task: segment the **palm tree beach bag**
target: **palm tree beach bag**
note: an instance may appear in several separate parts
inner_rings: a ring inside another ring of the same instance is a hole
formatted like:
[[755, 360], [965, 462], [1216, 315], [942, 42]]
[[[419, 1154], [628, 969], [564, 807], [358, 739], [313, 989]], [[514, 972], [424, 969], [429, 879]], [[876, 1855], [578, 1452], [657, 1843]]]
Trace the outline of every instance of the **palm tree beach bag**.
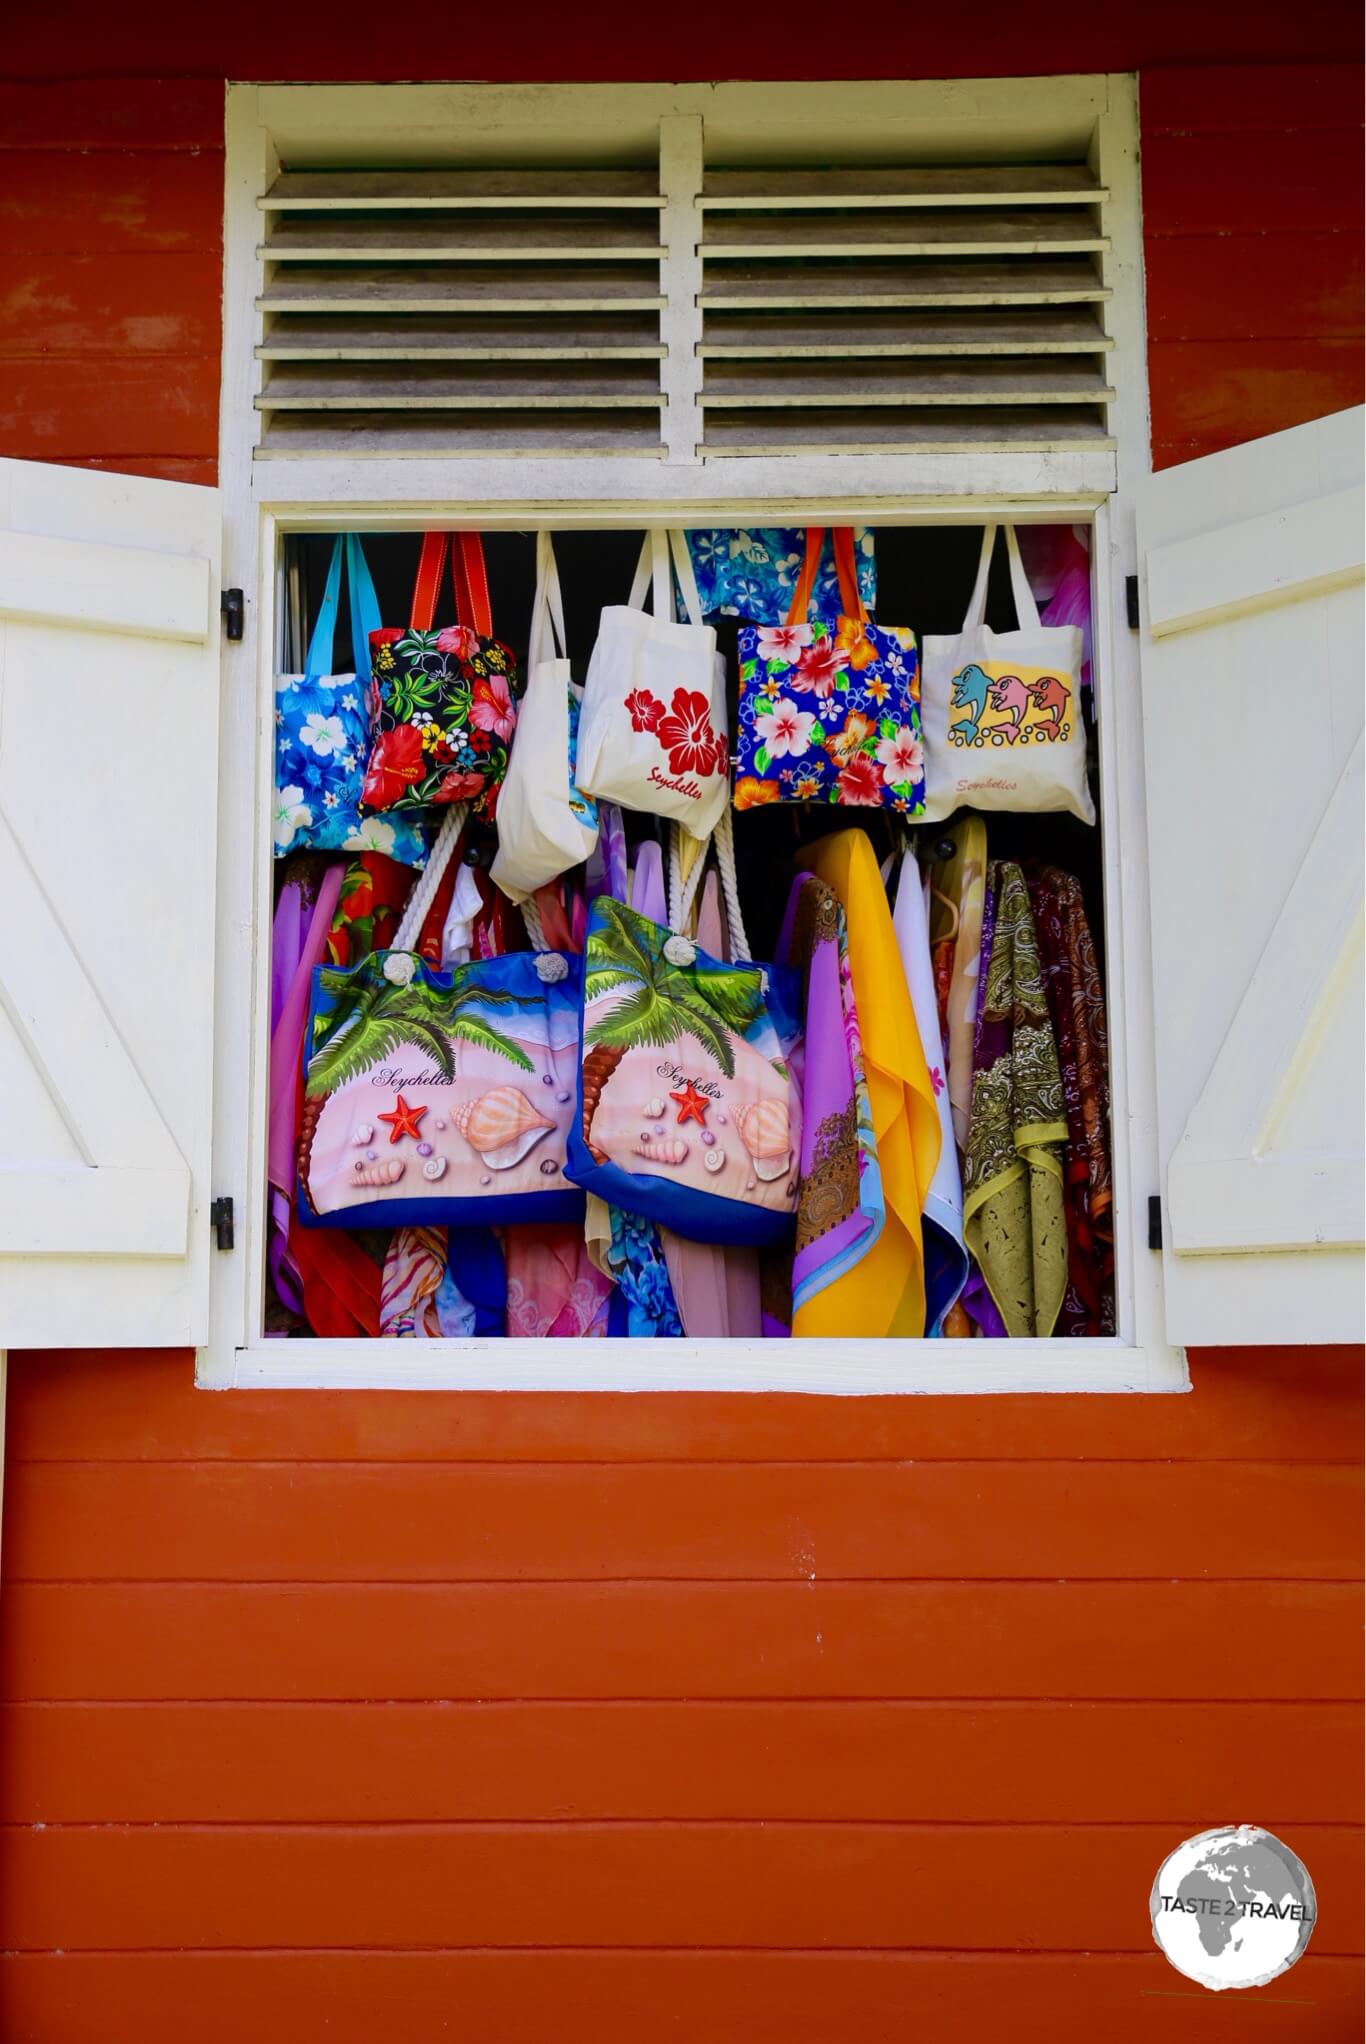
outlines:
[[1097, 817], [1087, 779], [1087, 740], [1079, 697], [1084, 642], [1078, 626], [1041, 626], [1012, 525], [1005, 532], [1018, 629], [998, 634], [985, 624], [987, 586], [998, 527], [985, 528], [977, 578], [961, 632], [923, 638], [922, 720], [926, 760], [925, 822], [940, 822], [964, 805], [983, 812], [1068, 812], [1092, 826]]
[[350, 970], [315, 967], [304, 1051], [304, 1101], [297, 1154], [300, 1219], [309, 1224], [356, 1228], [411, 1225], [462, 1226], [581, 1220], [585, 1197], [565, 1176], [567, 1141], [577, 1106], [582, 961], [558, 952], [515, 952], [435, 971], [412, 951], [467, 813], [461, 804], [447, 818], [389, 950], [373, 953]]
[[[678, 822], [694, 839], [707, 840], [727, 803], [729, 787], [725, 663], [717, 649], [715, 628], [704, 624], [690, 558], [681, 531], [654, 529], [647, 535], [628, 604], [604, 607], [585, 683], [577, 755], [578, 784], [585, 794]], [[688, 622], [675, 622], [672, 577], [676, 573]], [[653, 616], [643, 608], [647, 586], [652, 592]]]
[[677, 851], [672, 862], [669, 928], [612, 899], [599, 896], [590, 913], [585, 952], [580, 1078], [575, 1121], [570, 1131], [568, 1173], [572, 1181], [623, 1211], [637, 1213], [691, 1240], [751, 1245], [782, 1239], [794, 1225], [800, 1140], [799, 1109], [775, 1015], [777, 973], [750, 963], [736, 889], [730, 815], [724, 811], [714, 839], [728, 912], [733, 964], [714, 958], [680, 932], [691, 911], [707, 859], [697, 857], [685, 885], [679, 884]]

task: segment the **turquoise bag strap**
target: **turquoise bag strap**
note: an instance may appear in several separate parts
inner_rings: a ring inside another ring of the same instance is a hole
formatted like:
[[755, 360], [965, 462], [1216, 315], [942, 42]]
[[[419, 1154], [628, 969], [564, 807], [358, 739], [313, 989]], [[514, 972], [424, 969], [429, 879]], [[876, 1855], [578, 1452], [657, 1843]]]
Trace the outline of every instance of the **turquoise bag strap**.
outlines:
[[350, 595], [353, 665], [358, 676], [369, 673], [369, 641], [371, 632], [381, 629], [382, 620], [376, 591], [359, 535], [346, 534], [346, 561]]
[[333, 647], [339, 604], [343, 536], [339, 534], [335, 539], [318, 616], [308, 649], [306, 661], [306, 678], [315, 679], [332, 671]]
[[306, 678], [313, 679], [333, 672], [334, 644], [339, 611], [343, 545], [346, 553], [354, 666], [357, 672], [368, 671], [369, 632], [380, 628], [381, 620], [377, 595], [357, 534], [336, 535], [320, 608], [308, 649], [306, 664]]

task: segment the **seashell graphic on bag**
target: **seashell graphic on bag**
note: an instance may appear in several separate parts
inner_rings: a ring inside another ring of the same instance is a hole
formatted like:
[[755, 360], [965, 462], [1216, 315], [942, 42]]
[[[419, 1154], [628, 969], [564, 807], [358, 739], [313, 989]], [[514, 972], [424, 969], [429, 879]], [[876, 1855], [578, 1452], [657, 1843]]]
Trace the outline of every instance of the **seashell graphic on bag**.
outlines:
[[[524, 1217], [571, 1218], [576, 1191], [538, 1167], [548, 1154], [563, 1160], [574, 1109], [578, 1044], [578, 970], [549, 986], [538, 977], [532, 954], [510, 954], [439, 973], [420, 965], [407, 986], [385, 978], [380, 960], [367, 960], [348, 971], [322, 967], [315, 975], [297, 1159], [302, 1209], [344, 1225], [384, 1224], [384, 1202], [430, 1202], [435, 1216], [467, 1202], [469, 1211], [449, 1215], [453, 1224], [476, 1225], [485, 1210], [496, 1223], [507, 1200], [537, 1202]], [[378, 1159], [357, 1150], [358, 1131], [379, 1128], [385, 1139]]]
[[689, 1153], [688, 1142], [672, 1138], [654, 1139], [642, 1136], [636, 1143], [635, 1150], [637, 1154], [650, 1159], [655, 1163], [667, 1166], [677, 1166], [685, 1161]]
[[372, 1163], [356, 1160], [353, 1166], [354, 1184], [367, 1187], [383, 1187], [395, 1185], [406, 1169], [404, 1161], [396, 1159]]
[[505, 1170], [517, 1164], [557, 1123], [540, 1112], [521, 1089], [510, 1085], [498, 1087], [453, 1109], [451, 1118], [455, 1127], [492, 1170]]
[[790, 1115], [787, 1100], [770, 1098], [756, 1103], [745, 1103], [736, 1110], [734, 1120], [742, 1141], [753, 1160], [756, 1177], [764, 1181], [773, 1181], [788, 1174], [791, 1161]]
[[[791, 1214], [796, 1200], [789, 1187], [798, 1111], [759, 968], [734, 967], [697, 950], [692, 965], [681, 968], [668, 957], [669, 931], [621, 904], [601, 897], [592, 908], [586, 954], [580, 1137], [592, 1157], [641, 1177], [656, 1176], [693, 1193], [765, 1207], [774, 1216]], [[734, 1128], [738, 1141], [718, 1140], [716, 1131]], [[748, 1190], [751, 1177], [757, 1180], [757, 1198]]]

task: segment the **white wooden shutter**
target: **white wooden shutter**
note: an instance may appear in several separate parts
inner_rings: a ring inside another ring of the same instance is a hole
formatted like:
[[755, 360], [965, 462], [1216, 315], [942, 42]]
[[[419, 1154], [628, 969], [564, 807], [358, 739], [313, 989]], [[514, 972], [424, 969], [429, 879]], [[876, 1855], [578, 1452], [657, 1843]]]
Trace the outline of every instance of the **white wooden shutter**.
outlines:
[[1153, 475], [1139, 504], [1145, 756], [1154, 955], [1159, 1138], [1165, 1170], [1163, 1227], [1168, 1336], [1181, 1344], [1359, 1340], [1363, 1325], [1363, 772], [1363, 418], [1354, 410]]
[[0, 459], [0, 1346], [191, 1344], [206, 1337], [218, 715], [219, 497], [214, 489]]

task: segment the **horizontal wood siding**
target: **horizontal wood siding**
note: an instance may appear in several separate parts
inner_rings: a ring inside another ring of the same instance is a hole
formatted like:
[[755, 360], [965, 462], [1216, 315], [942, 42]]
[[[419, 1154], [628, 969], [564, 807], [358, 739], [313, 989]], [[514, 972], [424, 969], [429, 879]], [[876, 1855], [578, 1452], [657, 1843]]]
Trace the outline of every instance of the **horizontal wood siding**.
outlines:
[[[1068, 1400], [197, 1394], [185, 1357], [21, 1357], [13, 1364], [0, 1641], [0, 2029], [7, 2039], [290, 2038], [374, 2037], [401, 2012], [404, 2038], [469, 2035], [611, 2039], [663, 2034], [822, 2044], [869, 2036], [976, 2034], [1008, 2005], [1021, 2035], [1149, 2036], [1156, 2008], [1173, 2038], [1204, 2036], [1148, 1937], [1145, 1896], [1161, 1857], [1180, 1838], [1238, 1815], [1271, 1825], [1307, 1859], [1319, 1890], [1321, 1925], [1293, 1986], [1324, 2037], [1351, 2036], [1360, 1908], [1359, 1364], [1352, 1353], [1295, 1350], [1197, 1358], [1191, 1397]], [[1258, 1994], [1268, 2034], [1292, 2034], [1286, 1982]]]
[[222, 277], [223, 80], [131, 80], [0, 86], [0, 453], [197, 482], [216, 481]]
[[1153, 465], [1160, 469], [1363, 402], [1363, 156], [1360, 68], [1291, 65], [1277, 70], [1231, 66], [1141, 73], [1140, 106]]
[[[872, 2044], [984, 2037], [1201, 2040], [1225, 2033], [1344, 2042], [1360, 2036], [1360, 1358], [1343, 1352], [1287, 1350], [1197, 1356], [1191, 1397], [1002, 1400], [195, 1393], [188, 1357], [122, 1354], [12, 1359], [0, 1620], [0, 2030], [6, 2044], [370, 2044], [470, 2037], [496, 2044]], [[216, 475], [223, 77], [413, 74], [548, 77], [697, 74], [672, 29], [586, 38], [572, 9], [538, 19], [535, 36], [420, 5], [307, 36], [285, 15], [186, 14], [152, 56], [124, 15], [83, 17], [30, 7], [8, 29], [0, 111], [0, 451], [203, 481]], [[1173, 0], [1107, 16], [1071, 0], [1041, 17], [1018, 9], [982, 44], [947, 13], [888, 17], [877, 63], [884, 75], [1143, 68], [1145, 226], [1155, 460], [1169, 463], [1354, 402], [1359, 394], [1359, 22], [1331, 0], [1241, 10], [1237, 25]], [[1238, 1998], [1187, 1991], [1150, 1942], [1146, 1896], [1161, 1856], [1184, 1835], [1235, 1818], [1271, 1824], [1310, 1864], [1322, 1911], [1310, 1955], [1288, 1980]], [[867, 69], [864, 46], [832, 42], [825, 12], [797, 8], [777, 46], [766, 16], [726, 23], [726, 73]]]

